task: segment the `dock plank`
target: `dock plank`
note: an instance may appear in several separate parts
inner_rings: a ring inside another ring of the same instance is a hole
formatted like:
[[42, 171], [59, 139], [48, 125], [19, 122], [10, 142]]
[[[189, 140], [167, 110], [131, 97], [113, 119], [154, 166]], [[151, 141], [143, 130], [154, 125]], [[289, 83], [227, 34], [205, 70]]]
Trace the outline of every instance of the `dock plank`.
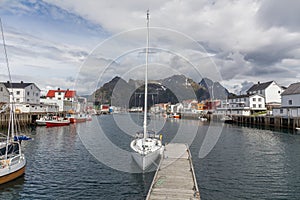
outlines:
[[164, 154], [155, 175], [146, 199], [148, 200], [171, 199], [200, 199], [200, 195], [195, 175], [190, 153], [187, 145], [179, 143], [173, 143], [166, 145]]

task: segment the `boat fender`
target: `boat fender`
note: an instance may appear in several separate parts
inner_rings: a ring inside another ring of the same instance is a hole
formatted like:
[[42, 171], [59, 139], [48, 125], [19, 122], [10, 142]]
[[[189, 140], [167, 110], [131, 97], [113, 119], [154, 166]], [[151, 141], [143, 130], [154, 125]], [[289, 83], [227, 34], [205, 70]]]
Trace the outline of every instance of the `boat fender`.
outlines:
[[162, 134], [161, 135], [160, 133], [159, 138], [162, 142]]

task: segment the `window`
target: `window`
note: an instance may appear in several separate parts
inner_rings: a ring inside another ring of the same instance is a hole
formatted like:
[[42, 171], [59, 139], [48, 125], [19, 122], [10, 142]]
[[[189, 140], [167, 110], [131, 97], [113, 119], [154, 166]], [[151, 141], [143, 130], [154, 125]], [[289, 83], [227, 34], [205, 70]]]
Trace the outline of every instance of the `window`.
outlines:
[[28, 90], [27, 94], [29, 97], [30, 94]]
[[282, 91], [278, 91], [279, 95], [281, 92]]
[[58, 95], [61, 95], [61, 92], [58, 92]]
[[256, 101], [256, 98], [251, 99], [254, 101]]
[[31, 100], [27, 99], [27, 103], [28, 102]]
[[261, 98], [258, 98], [258, 101], [261, 102]]
[[288, 100], [288, 105], [292, 105], [292, 100]]
[[260, 90], [259, 93], [262, 94], [262, 90]]
[[37, 98], [39, 94], [40, 93], [36, 93]]
[[253, 108], [256, 108], [256, 104], [253, 104]]
[[283, 109], [280, 109], [280, 114], [283, 114]]
[[244, 98], [244, 102], [246, 102], [246, 98]]
[[3, 87], [0, 87], [0, 91], [2, 92], [3, 91]]
[[260, 104], [257, 106], [260, 108], [262, 108], [262, 105]]
[[60, 96], [58, 99], [59, 100], [61, 100]]
[[20, 95], [20, 91], [16, 91], [16, 95]]
[[16, 102], [20, 102], [20, 99], [18, 98], [16, 98]]

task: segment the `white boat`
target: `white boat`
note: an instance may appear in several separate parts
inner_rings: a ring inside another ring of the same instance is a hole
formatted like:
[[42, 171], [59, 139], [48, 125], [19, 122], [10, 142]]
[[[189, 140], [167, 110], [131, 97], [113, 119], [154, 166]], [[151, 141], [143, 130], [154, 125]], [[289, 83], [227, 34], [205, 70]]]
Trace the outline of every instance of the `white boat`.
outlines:
[[[19, 127], [16, 122], [14, 102], [12, 100], [9, 112], [9, 122], [7, 130], [7, 134], [0, 134], [2, 135], [0, 143], [0, 184], [2, 184], [13, 180], [23, 175], [25, 172], [26, 161], [25, 156], [22, 151], [21, 145], [21, 141], [30, 139], [24, 136], [18, 136], [19, 131], [20, 133]], [[2, 25], [1, 18], [0, 20], [4, 51], [7, 59], [5, 43]], [[11, 84], [11, 77], [8, 62], [6, 58], [9, 78]], [[14, 99], [13, 92], [12, 93], [12, 99]]]
[[35, 121], [36, 123], [36, 125], [41, 126], [46, 126], [46, 122], [48, 121], [52, 121], [53, 120], [52, 116], [47, 116], [49, 115], [45, 116], [44, 116], [40, 118]]
[[162, 142], [160, 139], [155, 136], [155, 134], [151, 135], [150, 135], [148, 130], [147, 132], [147, 106], [148, 86], [147, 88], [148, 80], [148, 63], [149, 41], [149, 11], [147, 11], [147, 40], [146, 57], [145, 78], [145, 87], [144, 112], [143, 131], [140, 135], [139, 133], [136, 138], [132, 140], [130, 146], [133, 151], [132, 156], [135, 161], [142, 170], [144, 171], [150, 167], [160, 156], [163, 151], [164, 146], [163, 148]]
[[207, 118], [206, 117], [202, 117], [200, 116], [198, 117], [200, 121], [207, 121]]

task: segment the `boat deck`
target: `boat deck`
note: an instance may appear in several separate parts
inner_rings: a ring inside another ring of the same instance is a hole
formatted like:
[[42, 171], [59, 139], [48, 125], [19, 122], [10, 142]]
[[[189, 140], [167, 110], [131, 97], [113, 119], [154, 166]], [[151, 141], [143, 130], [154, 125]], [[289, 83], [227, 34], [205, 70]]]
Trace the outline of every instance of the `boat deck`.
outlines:
[[149, 191], [146, 200], [173, 199], [171, 200], [182, 199], [200, 199], [200, 195], [195, 175], [190, 152], [186, 144], [175, 143], [170, 144], [166, 145], [164, 153], [154, 177]]

